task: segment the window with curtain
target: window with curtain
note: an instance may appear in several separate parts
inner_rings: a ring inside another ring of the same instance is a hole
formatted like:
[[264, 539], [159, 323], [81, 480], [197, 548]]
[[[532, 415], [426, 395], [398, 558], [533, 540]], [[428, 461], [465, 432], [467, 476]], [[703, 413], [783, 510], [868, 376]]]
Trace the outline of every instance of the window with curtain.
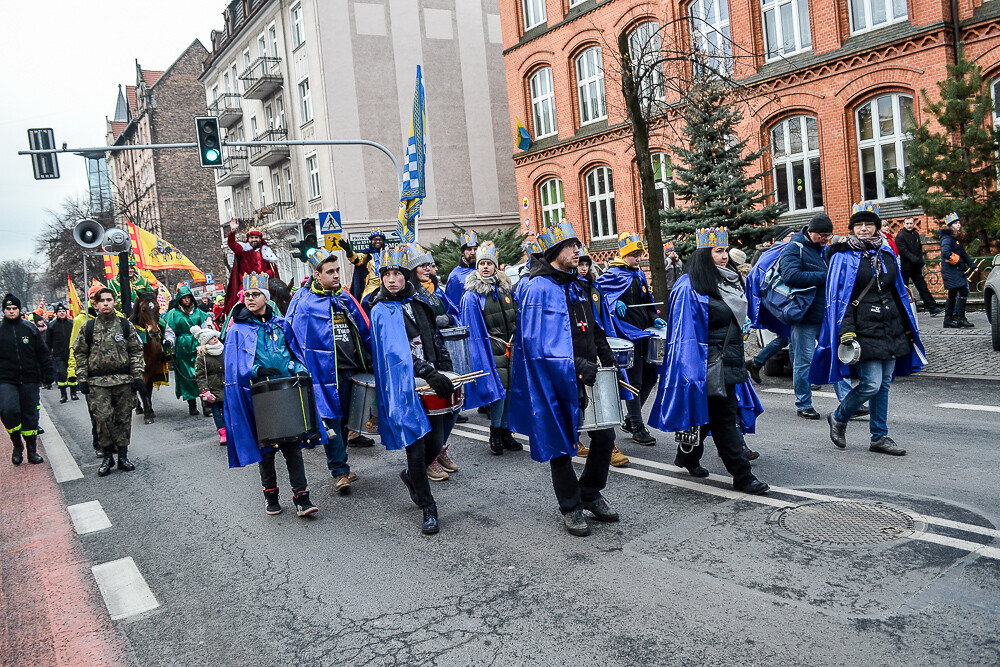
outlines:
[[654, 21], [648, 21], [636, 27], [629, 35], [628, 41], [630, 54], [635, 68], [635, 74], [639, 81], [640, 94], [643, 102], [655, 101], [661, 101], [665, 99], [664, 81], [664, 72], [662, 58], [662, 47], [660, 31], [660, 25]]
[[906, 0], [850, 0], [849, 5], [850, 20], [852, 33], [858, 33], [876, 29], [908, 18], [908, 12]]
[[524, 23], [524, 30], [527, 31], [541, 24], [546, 22], [546, 13], [545, 0], [522, 0]]
[[557, 124], [552, 71], [551, 67], [543, 67], [536, 71], [529, 80], [535, 137], [537, 139], [557, 134]]
[[716, 70], [729, 70], [732, 66], [732, 44], [728, 6], [728, 0], [694, 0], [689, 5], [689, 14], [693, 43], [693, 47], [707, 58], [708, 66]]
[[809, 17], [808, 0], [761, 0], [766, 57], [773, 59], [803, 51], [811, 48], [811, 34]]
[[575, 66], [577, 78], [581, 126], [607, 118], [605, 95], [605, 86], [602, 55], [600, 47], [594, 46], [587, 49], [576, 58]]

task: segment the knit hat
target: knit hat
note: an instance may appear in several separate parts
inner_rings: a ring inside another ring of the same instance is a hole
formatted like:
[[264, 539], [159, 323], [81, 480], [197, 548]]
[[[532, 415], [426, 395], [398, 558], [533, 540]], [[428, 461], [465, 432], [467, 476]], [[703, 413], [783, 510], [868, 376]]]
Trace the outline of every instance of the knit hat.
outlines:
[[57, 312], [67, 310], [66, 306], [60, 302], [56, 306], [54, 310], [57, 314]]
[[873, 202], [867, 201], [863, 201], [853, 205], [852, 210], [852, 214], [849, 221], [849, 227], [852, 231], [854, 227], [858, 222], [870, 222], [874, 224], [877, 230], [881, 230], [882, 222], [879, 213], [879, 206]]
[[747, 257], [745, 252], [737, 248], [729, 248], [729, 258], [738, 266], [746, 263]]
[[91, 300], [94, 298], [99, 290], [105, 287], [104, 285], [96, 281], [95, 281], [88, 290], [88, 299]]
[[827, 214], [821, 212], [814, 215], [808, 224], [807, 231], [809, 232], [825, 234], [832, 234], [834, 230], [833, 224], [830, 218]]
[[205, 345], [214, 338], [219, 336], [219, 332], [209, 327], [203, 328], [197, 325], [195, 325], [190, 328], [190, 332], [197, 340], [200, 345]]
[[7, 308], [9, 306], [15, 306], [19, 309], [23, 308], [20, 300], [10, 292], [3, 298], [3, 308]]

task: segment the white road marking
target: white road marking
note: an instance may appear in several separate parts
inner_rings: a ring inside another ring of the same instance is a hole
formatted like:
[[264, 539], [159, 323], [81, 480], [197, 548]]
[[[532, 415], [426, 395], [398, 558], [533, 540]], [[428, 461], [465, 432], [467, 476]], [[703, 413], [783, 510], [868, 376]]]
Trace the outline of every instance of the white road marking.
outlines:
[[67, 507], [77, 533], [81, 535], [99, 531], [111, 527], [112, 525], [99, 500], [96, 500], [73, 505]]
[[[488, 438], [484, 439], [480, 436], [463, 431], [462, 429], [470, 428], [484, 433], [488, 433], [490, 428], [470, 423], [466, 423], [457, 426], [458, 430], [457, 431], [453, 429], [453, 431], [474, 439], [481, 439], [488, 442]], [[524, 442], [528, 442], [528, 437], [517, 433], [513, 433], [514, 437]]]
[[[776, 388], [761, 389], [762, 392], [769, 393], [789, 395], [795, 395], [794, 389]], [[834, 392], [816, 391], [812, 391], [812, 396], [815, 396], [827, 398], [838, 398]]]
[[45, 432], [40, 438], [40, 442], [48, 462], [58, 483], [79, 479], [84, 476], [71, 453], [44, 408], [39, 410], [39, 423]]
[[935, 406], [940, 408], [964, 410], [975, 411], [993, 412], [1000, 413], [1000, 407], [988, 405], [962, 404], [954, 403], [942, 403]]
[[131, 557], [121, 559], [94, 566], [92, 570], [112, 620], [119, 620], [157, 608], [159, 604], [155, 598]]

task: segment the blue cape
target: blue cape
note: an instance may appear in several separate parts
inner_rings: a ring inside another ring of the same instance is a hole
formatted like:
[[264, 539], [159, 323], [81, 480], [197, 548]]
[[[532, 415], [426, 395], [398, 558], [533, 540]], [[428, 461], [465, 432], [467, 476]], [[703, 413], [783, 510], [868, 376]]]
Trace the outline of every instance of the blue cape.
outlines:
[[[691, 286], [689, 276], [685, 273], [675, 284], [671, 292], [667, 346], [663, 365], [661, 365], [657, 394], [650, 412], [649, 425], [662, 431], [681, 431], [708, 423], [708, 400], [706, 386], [708, 351], [708, 296], [695, 292]], [[756, 417], [764, 411], [749, 381], [734, 386], [740, 408], [740, 426], [744, 433], [754, 433]]]
[[450, 273], [446, 285], [445, 292], [453, 307], [461, 302], [462, 295], [465, 291], [465, 285], [468, 275], [475, 270], [472, 268], [467, 268], [458, 264]]
[[474, 292], [464, 292], [461, 302], [461, 320], [469, 329], [469, 355], [472, 369], [485, 371], [490, 374], [464, 386], [465, 398], [464, 409], [471, 409], [490, 404], [502, 398], [506, 395], [495, 366], [491, 344], [482, 314], [486, 297]]
[[331, 312], [335, 309], [346, 314], [356, 327], [355, 346], [370, 348], [371, 338], [367, 316], [362, 312], [357, 302], [349, 292], [341, 290], [339, 295], [328, 297], [317, 294], [307, 287], [296, 292], [288, 307], [288, 318], [293, 335], [288, 339], [291, 351], [295, 357], [302, 360], [312, 376], [319, 418], [336, 419], [343, 417], [344, 409], [339, 403], [336, 350]]
[[579, 400], [569, 316], [567, 309], [565, 289], [548, 276], [532, 277], [523, 291], [518, 313], [518, 322], [512, 354], [509, 419], [511, 430], [528, 436], [532, 459], [541, 463], [563, 455], [576, 455]]
[[786, 242], [776, 243], [762, 254], [752, 269], [746, 281], [746, 296], [748, 303], [748, 315], [751, 321], [751, 326], [758, 329], [767, 329], [780, 336], [790, 337], [790, 326], [782, 322], [769, 311], [762, 303], [760, 290], [764, 278], [768, 270], [777, 262], [782, 251], [787, 244]]
[[[605, 305], [609, 313], [615, 313], [615, 304], [630, 286], [634, 277], [637, 277], [640, 282], [646, 289], [646, 293], [651, 295], [645, 274], [641, 269], [634, 273], [626, 268], [616, 266], [612, 266], [598, 277], [597, 284], [601, 291], [605, 301]], [[634, 341], [652, 336], [650, 332], [641, 330], [613, 315], [617, 330], [621, 337]]]
[[[595, 283], [594, 288], [598, 295], [598, 300], [592, 303], [596, 322], [600, 325], [602, 329], [608, 337], [619, 337], [615, 322], [616, 319], [609, 308], [602, 289]], [[582, 277], [579, 279], [589, 283], [586, 279]]]
[[530, 276], [526, 274], [526, 275], [520, 277], [514, 287], [512, 291], [515, 300], [520, 307], [523, 301], [523, 294], [528, 285]]
[[382, 444], [389, 450], [404, 449], [431, 431], [431, 426], [415, 389], [415, 376], [409, 342], [406, 333], [403, 306], [399, 301], [377, 301], [371, 310], [371, 327], [374, 370], [378, 407], [379, 433]]
[[[832, 384], [853, 376], [851, 367], [841, 362], [836, 355], [842, 322], [852, 295], [862, 255], [861, 251], [844, 251], [832, 253], [826, 288], [826, 310], [810, 369], [810, 382], [814, 384]], [[879, 252], [888, 252], [897, 265], [896, 293], [906, 317], [904, 328], [908, 326], [912, 337], [910, 354], [896, 360], [894, 377], [912, 374], [920, 371], [924, 364], [922, 357], [924, 352], [917, 325], [909, 305], [907, 293], [898, 261], [888, 244], [884, 242]]]

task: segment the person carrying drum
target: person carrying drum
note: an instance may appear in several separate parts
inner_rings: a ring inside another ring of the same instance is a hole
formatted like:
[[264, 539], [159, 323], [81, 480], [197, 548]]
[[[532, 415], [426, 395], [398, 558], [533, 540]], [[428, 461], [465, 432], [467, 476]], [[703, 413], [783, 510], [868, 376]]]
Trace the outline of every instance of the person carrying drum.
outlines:
[[305, 286], [296, 292], [289, 305], [287, 318], [294, 334], [289, 340], [292, 353], [303, 361], [312, 376], [319, 416], [332, 434], [325, 445], [328, 468], [335, 480], [336, 491], [347, 494], [358, 476], [350, 470], [346, 445], [348, 437], [346, 418], [350, 403], [352, 377], [356, 374], [370, 372], [370, 331], [367, 317], [354, 297], [343, 289], [340, 280], [340, 268], [337, 255], [322, 247], [310, 253], [309, 263], [314, 273]]
[[415, 389], [415, 378], [422, 378], [438, 397], [447, 398], [455, 393], [455, 386], [444, 373], [452, 371], [452, 362], [436, 324], [432, 309], [423, 301], [416, 298], [416, 292], [410, 281], [411, 246], [406, 244], [384, 251], [380, 261], [381, 287], [369, 300], [380, 439], [388, 450], [406, 449], [407, 467], [399, 475], [412, 500], [423, 511], [421, 530], [425, 535], [439, 532], [438, 512], [426, 471], [439, 454], [445, 442], [448, 415], [427, 415]]
[[659, 317], [659, 311], [654, 302], [645, 274], [640, 265], [645, 247], [640, 235], [623, 233], [618, 237], [619, 257], [611, 261], [609, 268], [598, 278], [597, 283], [602, 292], [609, 311], [615, 314], [615, 326], [620, 336], [633, 342], [635, 349], [635, 359], [632, 367], [626, 371], [630, 384], [639, 389], [640, 395], [626, 401], [627, 414], [624, 429], [632, 434], [632, 440], [641, 445], [654, 445], [656, 441], [646, 428], [642, 416], [642, 407], [657, 382], [658, 367], [646, 360], [647, 339], [654, 335], [650, 328], [663, 329], [667, 323]]
[[449, 274], [446, 286], [446, 292], [450, 300], [456, 304], [460, 303], [468, 276], [476, 270], [476, 254], [479, 243], [478, 236], [475, 231], [465, 231], [460, 238], [460, 246], [461, 256], [458, 264]]
[[478, 379], [467, 386], [465, 408], [469, 409], [489, 405], [490, 424], [489, 447], [493, 455], [502, 455], [504, 450], [519, 451], [524, 447], [514, 439], [509, 427], [509, 370], [510, 353], [517, 322], [517, 304], [513, 299], [510, 278], [499, 269], [499, 250], [490, 241], [477, 248], [476, 257], [476, 270], [468, 275], [461, 303], [462, 321], [470, 328], [469, 355], [473, 368], [487, 372], [488, 376]]
[[542, 255], [533, 260], [528, 284], [522, 293], [512, 355], [510, 425], [514, 431], [528, 436], [532, 460], [549, 463], [554, 489], [567, 531], [574, 536], [588, 536], [590, 528], [582, 513], [585, 508], [601, 522], [616, 522], [620, 517], [601, 494], [606, 484], [615, 437], [614, 429], [610, 427], [590, 431], [590, 449], [581, 478], [577, 478], [572, 462], [583, 412], [590, 401], [585, 388], [596, 384], [600, 366], [614, 368], [613, 354], [591, 304], [600, 296], [590, 283], [580, 280], [577, 275], [580, 243], [571, 223], [561, 222], [540, 234], [537, 242]]
[[[240, 467], [258, 463], [265, 500], [265, 513], [276, 516], [281, 510], [275, 465], [275, 456], [279, 448], [284, 458], [293, 492], [293, 500], [298, 516], [304, 517], [319, 511], [310, 501], [301, 448], [304, 442], [291, 442], [278, 446], [268, 445], [263, 448], [258, 446], [256, 423], [251, 390], [251, 383], [306, 373], [305, 366], [292, 357], [287, 340], [292, 336], [291, 327], [285, 319], [276, 315], [269, 303], [268, 274], [253, 273], [243, 276], [243, 302], [235, 306], [225, 339], [224, 359], [225, 367], [224, 415], [230, 468]], [[321, 441], [326, 442], [325, 430], [320, 429]]]

